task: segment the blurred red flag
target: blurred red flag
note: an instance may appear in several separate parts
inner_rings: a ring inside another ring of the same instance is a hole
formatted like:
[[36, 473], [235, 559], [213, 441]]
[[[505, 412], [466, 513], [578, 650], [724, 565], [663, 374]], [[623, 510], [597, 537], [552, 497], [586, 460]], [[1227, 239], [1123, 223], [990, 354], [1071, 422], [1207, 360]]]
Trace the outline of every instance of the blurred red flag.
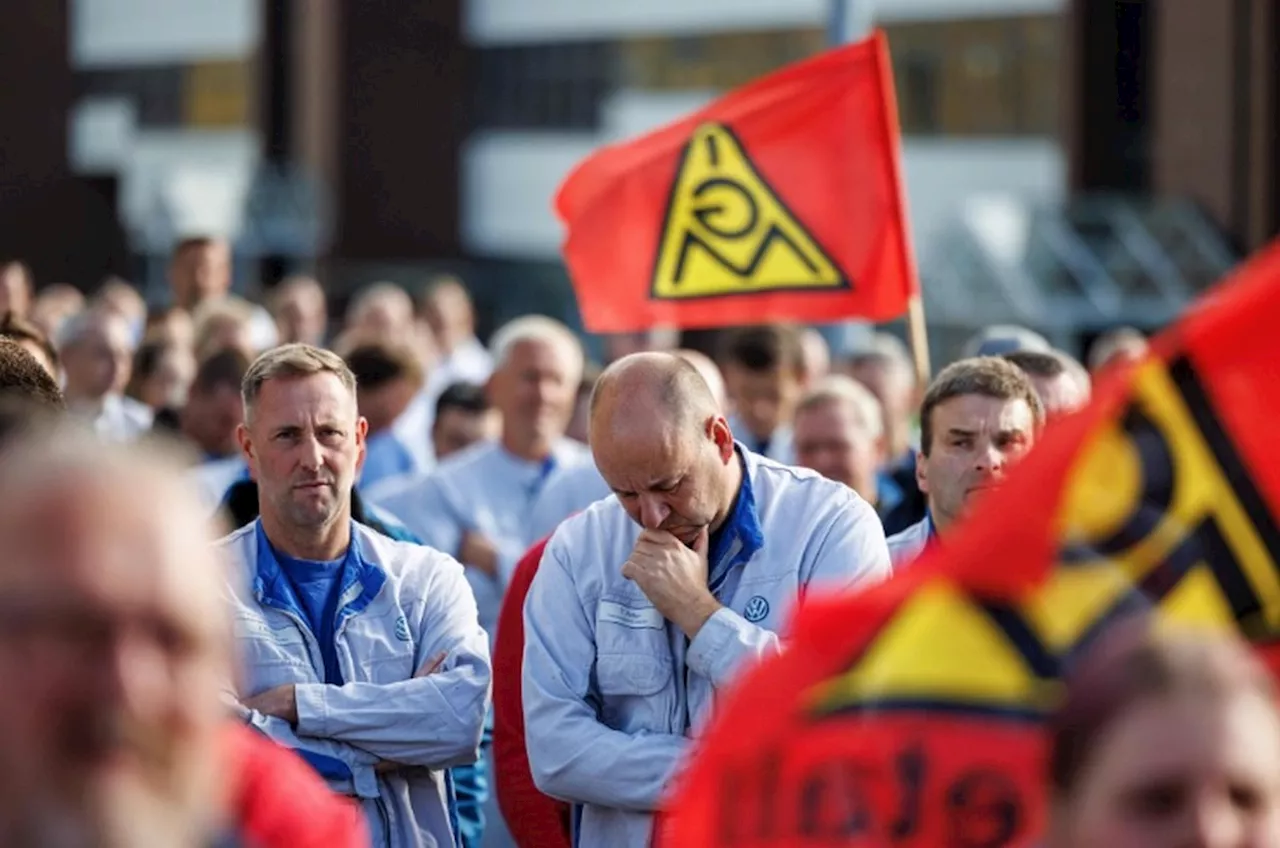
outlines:
[[900, 177], [898, 125], [887, 46], [882, 33], [788, 67], [740, 88], [687, 118], [644, 137], [602, 149], [580, 164], [561, 186], [554, 205], [569, 231], [563, 249], [586, 329], [593, 332], [630, 332], [655, 326], [712, 327], [775, 320], [822, 322], [856, 316], [885, 321], [904, 314], [915, 284]]
[[1137, 611], [1156, 609], [1164, 621], [1238, 628], [1267, 656], [1280, 629], [1280, 448], [1272, 425], [1280, 415], [1280, 247], [1272, 246], [1243, 268], [1154, 344], [1149, 359], [1110, 376], [1089, 408], [1055, 426], [1006, 483], [944, 544], [887, 583], [852, 597], [811, 601], [792, 624], [787, 651], [746, 674], [733, 688], [681, 779], [657, 834], [663, 846], [1017, 846], [1039, 837], [1046, 817], [1043, 718], [1056, 702], [1062, 670], [1109, 625]]

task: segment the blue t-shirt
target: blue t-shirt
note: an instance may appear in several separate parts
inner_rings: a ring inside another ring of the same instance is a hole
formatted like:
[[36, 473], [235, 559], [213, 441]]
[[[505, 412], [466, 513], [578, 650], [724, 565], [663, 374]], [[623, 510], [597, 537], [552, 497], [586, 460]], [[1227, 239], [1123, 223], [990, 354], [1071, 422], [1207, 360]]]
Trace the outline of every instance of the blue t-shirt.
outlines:
[[277, 563], [290, 582], [305, 615], [311, 630], [318, 640], [325, 668], [325, 683], [341, 686], [344, 682], [335, 647], [335, 621], [342, 580], [345, 557], [330, 561], [314, 561], [295, 558], [276, 550]]

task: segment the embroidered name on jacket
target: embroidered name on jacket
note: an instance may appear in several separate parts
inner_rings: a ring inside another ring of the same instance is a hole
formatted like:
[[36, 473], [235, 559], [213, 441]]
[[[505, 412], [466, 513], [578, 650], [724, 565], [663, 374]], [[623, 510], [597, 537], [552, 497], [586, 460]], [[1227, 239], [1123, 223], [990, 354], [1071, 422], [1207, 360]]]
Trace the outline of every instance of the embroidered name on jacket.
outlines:
[[634, 629], [655, 629], [660, 630], [665, 627], [665, 620], [658, 610], [652, 606], [642, 607], [631, 607], [619, 602], [602, 600], [599, 604], [597, 615], [597, 621], [615, 624]]

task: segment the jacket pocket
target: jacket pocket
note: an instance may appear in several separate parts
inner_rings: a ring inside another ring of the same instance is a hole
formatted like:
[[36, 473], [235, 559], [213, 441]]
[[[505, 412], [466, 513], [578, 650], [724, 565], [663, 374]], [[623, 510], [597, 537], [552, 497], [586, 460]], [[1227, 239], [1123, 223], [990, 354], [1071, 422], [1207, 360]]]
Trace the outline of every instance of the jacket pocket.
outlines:
[[603, 723], [612, 728], [625, 732], [667, 732], [677, 696], [674, 680], [674, 665], [665, 629], [637, 629], [623, 624], [597, 620], [597, 651], [595, 677], [601, 705], [600, 716]]

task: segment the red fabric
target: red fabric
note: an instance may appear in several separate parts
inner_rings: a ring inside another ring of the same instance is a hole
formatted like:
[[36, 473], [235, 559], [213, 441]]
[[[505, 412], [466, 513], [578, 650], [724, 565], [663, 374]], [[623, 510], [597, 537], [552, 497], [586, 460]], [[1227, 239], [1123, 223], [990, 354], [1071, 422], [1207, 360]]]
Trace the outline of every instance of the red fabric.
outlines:
[[1157, 339], [1147, 360], [1111, 373], [1089, 408], [1058, 423], [1005, 483], [940, 547], [888, 582], [852, 596], [810, 600], [791, 625], [787, 650], [751, 669], [732, 688], [681, 778], [658, 829], [663, 846], [731, 844], [745, 848], [824, 845], [868, 846], [1017, 845], [1039, 838], [1046, 818], [1044, 717], [1056, 702], [1064, 669], [1115, 622], [1135, 612], [1155, 611], [1163, 621], [1240, 629], [1274, 665], [1280, 622], [1280, 446], [1272, 424], [1280, 415], [1280, 246], [1272, 246], [1209, 295], [1183, 321]]
[[[554, 205], [568, 232], [563, 250], [586, 329], [593, 332], [629, 332], [664, 324], [681, 327], [716, 327], [770, 320], [821, 322], [856, 316], [888, 321], [903, 315], [916, 284], [902, 191], [898, 122], [885, 36], [876, 36], [787, 67], [730, 93], [695, 114], [641, 138], [601, 149], [579, 165], [562, 184]], [[697, 249], [671, 249], [671, 255], [694, 257], [688, 262], [664, 265], [665, 245], [688, 246], [687, 234], [697, 240]], [[769, 226], [782, 220], [794, 222], [789, 248]], [[702, 151], [709, 132], [719, 137], [718, 153]], [[795, 244], [809, 260], [795, 262]]]
[[525, 731], [522, 701], [522, 664], [524, 644], [523, 605], [537, 571], [549, 537], [533, 546], [521, 559], [506, 590], [497, 626], [497, 638], [492, 650], [493, 682], [495, 783], [499, 804], [510, 833], [520, 848], [570, 848], [569, 805], [540, 793], [533, 782], [525, 744]]
[[362, 812], [355, 803], [332, 792], [310, 766], [294, 753], [247, 727], [237, 723], [227, 727], [224, 744], [233, 764], [235, 785], [232, 806], [237, 832], [249, 848], [368, 848], [370, 837]]

